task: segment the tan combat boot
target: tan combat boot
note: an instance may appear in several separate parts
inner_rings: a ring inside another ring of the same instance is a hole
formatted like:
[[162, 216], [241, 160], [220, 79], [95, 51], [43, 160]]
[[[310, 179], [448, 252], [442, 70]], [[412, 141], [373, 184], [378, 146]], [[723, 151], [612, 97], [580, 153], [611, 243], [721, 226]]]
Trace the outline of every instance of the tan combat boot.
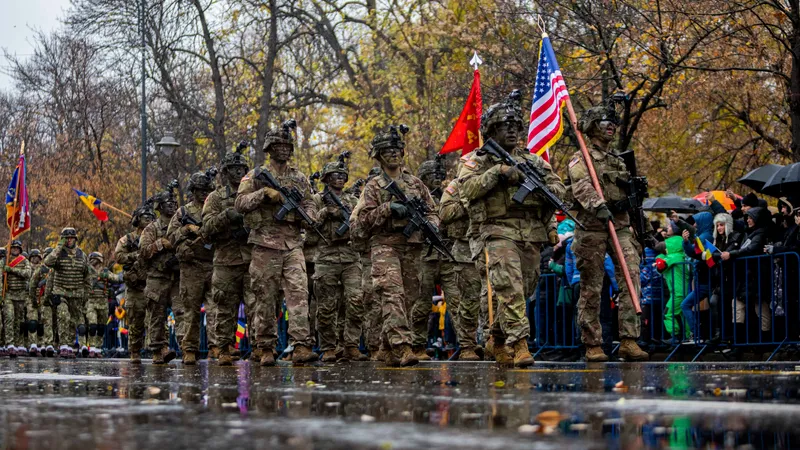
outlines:
[[639, 347], [635, 340], [628, 338], [622, 339], [620, 347], [619, 352], [620, 357], [627, 361], [644, 361], [649, 359], [649, 355]]
[[473, 349], [474, 348], [462, 348], [460, 352], [458, 360], [461, 361], [481, 361], [481, 359]]
[[195, 352], [191, 351], [188, 351], [184, 352], [182, 360], [184, 365], [196, 365], [196, 356]]
[[154, 353], [153, 360], [153, 364], [157, 365], [161, 365], [166, 364], [177, 357], [176, 351], [171, 350], [168, 346], [164, 346], [159, 350]]
[[326, 350], [323, 354], [321, 361], [324, 363], [335, 363], [339, 358], [334, 350]]
[[219, 348], [215, 346], [216, 347], [213, 347], [209, 348], [208, 355], [209, 360], [213, 359], [218, 359], [219, 355]]
[[517, 367], [527, 367], [532, 365], [536, 362], [533, 357], [530, 353], [528, 347], [527, 340], [523, 338], [517, 341], [513, 346], [515, 355], [514, 356], [514, 365]]
[[414, 346], [412, 350], [418, 361], [430, 361], [431, 357], [426, 353], [424, 346], [420, 345], [416, 346]]
[[232, 357], [228, 349], [222, 349], [219, 353], [218, 364], [220, 366], [231, 366], [233, 361]]
[[384, 360], [384, 353], [382, 349], [377, 349], [375, 350], [370, 350], [370, 356], [369, 360], [372, 361], [380, 361]]
[[293, 351], [292, 358], [292, 364], [301, 364], [313, 362], [319, 360], [319, 355], [313, 352], [309, 347], [302, 345], [296, 345]]
[[241, 353], [239, 349], [238, 349], [233, 345], [228, 345], [228, 353], [230, 354], [231, 358], [233, 361], [237, 361], [241, 359]]
[[385, 364], [390, 367], [399, 367], [401, 362], [400, 358], [399, 353], [393, 349], [386, 350], [382, 350], [383, 355]]
[[351, 347], [349, 346], [345, 348], [343, 360], [352, 361], [367, 361], [369, 358], [365, 355], [361, 353], [357, 347]]
[[495, 340], [493, 348], [495, 359], [499, 366], [504, 367], [513, 367], [514, 363], [514, 357], [512, 353], [512, 349], [505, 345], [505, 343], [498, 340]]
[[607, 355], [603, 351], [601, 346], [589, 346], [586, 350], [586, 358], [587, 362], [607, 362], [609, 359]]
[[139, 352], [132, 352], [130, 355], [130, 363], [136, 365], [140, 365], [142, 364], [141, 357]]
[[268, 367], [275, 366], [276, 362], [275, 361], [275, 356], [273, 352], [271, 351], [266, 351], [261, 354], [259, 365], [263, 367]]
[[403, 367], [412, 366], [418, 364], [419, 360], [417, 353], [413, 351], [411, 347], [407, 344], [403, 344], [392, 351], [396, 353], [396, 357], [400, 358], [400, 366]]
[[495, 346], [493, 337], [489, 337], [487, 341], [486, 342], [484, 350], [484, 360], [487, 361], [492, 361], [495, 359], [494, 350], [494, 346]]
[[262, 350], [258, 348], [254, 348], [251, 352], [250, 359], [254, 361], [260, 361], [261, 357], [263, 356], [263, 352]]

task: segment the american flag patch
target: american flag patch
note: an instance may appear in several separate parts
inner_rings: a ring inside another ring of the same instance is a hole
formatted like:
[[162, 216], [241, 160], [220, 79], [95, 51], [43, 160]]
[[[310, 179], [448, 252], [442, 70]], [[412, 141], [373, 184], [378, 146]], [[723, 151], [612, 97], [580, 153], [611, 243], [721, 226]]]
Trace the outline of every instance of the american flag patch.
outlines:
[[570, 160], [569, 165], [570, 168], [577, 164], [579, 161], [580, 163], [580, 158], [576, 156], [575, 158], [574, 156], [572, 160]]

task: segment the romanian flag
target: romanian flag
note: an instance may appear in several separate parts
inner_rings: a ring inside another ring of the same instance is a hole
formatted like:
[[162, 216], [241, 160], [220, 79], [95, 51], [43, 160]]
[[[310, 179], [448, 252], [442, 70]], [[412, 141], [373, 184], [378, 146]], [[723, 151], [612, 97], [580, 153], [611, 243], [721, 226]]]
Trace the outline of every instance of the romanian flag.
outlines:
[[27, 191], [26, 180], [26, 169], [24, 152], [24, 147], [21, 151], [18, 164], [14, 171], [6, 193], [7, 223], [10, 230], [11, 238], [14, 239], [30, 229], [30, 205]]
[[706, 263], [709, 268], [713, 267], [716, 263], [713, 258], [713, 254], [720, 251], [710, 242], [706, 238], [703, 242], [697, 236], [695, 239], [695, 250], [696, 254], [701, 255], [702, 258]]
[[482, 99], [480, 85], [480, 75], [479, 70], [475, 69], [473, 75], [473, 80], [471, 89], [466, 102], [458, 119], [454, 127], [439, 154], [444, 154], [460, 150], [462, 155], [466, 155], [481, 146], [480, 131], [482, 108]]
[[235, 340], [236, 338], [235, 348], [239, 349], [241, 339], [245, 336], [246, 330], [246, 325], [243, 319], [239, 318], [237, 326], [237, 329], [235, 333]]
[[104, 211], [99, 208], [102, 203], [101, 200], [94, 197], [83, 192], [73, 188], [73, 191], [78, 195], [80, 199], [100, 221], [108, 221], [108, 214]]

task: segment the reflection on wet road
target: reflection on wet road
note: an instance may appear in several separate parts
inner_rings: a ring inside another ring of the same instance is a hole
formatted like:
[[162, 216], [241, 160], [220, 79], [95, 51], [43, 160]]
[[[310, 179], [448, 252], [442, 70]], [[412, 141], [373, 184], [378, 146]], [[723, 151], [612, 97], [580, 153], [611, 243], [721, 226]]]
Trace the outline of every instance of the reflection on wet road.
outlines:
[[800, 368], [792, 364], [561, 364], [541, 363], [528, 370], [501, 370], [488, 363], [435, 363], [393, 370], [374, 363], [262, 368], [241, 361], [231, 368], [204, 363], [189, 368], [175, 362], [167, 367], [133, 366], [124, 361], [63, 361], [23, 359], [0, 361], [0, 444], [3, 448], [150, 449], [215, 448], [229, 450], [256, 448], [355, 448], [359, 449], [444, 448], [508, 449], [513, 448], [743, 448], [800, 448], [800, 433], [795, 425], [800, 414]]

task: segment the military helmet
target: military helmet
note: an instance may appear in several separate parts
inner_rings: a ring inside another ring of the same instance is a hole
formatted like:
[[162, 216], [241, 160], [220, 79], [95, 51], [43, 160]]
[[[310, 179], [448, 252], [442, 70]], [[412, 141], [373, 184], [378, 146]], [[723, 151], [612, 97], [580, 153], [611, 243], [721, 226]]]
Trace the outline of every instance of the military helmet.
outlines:
[[150, 204], [154, 210], [158, 210], [162, 204], [175, 201], [174, 195], [174, 191], [179, 185], [178, 181], [174, 179], [167, 185], [167, 189], [158, 193], [154, 194], [151, 198], [147, 200], [146, 204]]
[[70, 227], [66, 227], [64, 228], [63, 228], [60, 234], [61, 239], [62, 238], [68, 238], [70, 237], [77, 238], [77, 232], [74, 228]]
[[146, 204], [142, 206], [133, 211], [131, 220], [131, 224], [135, 227], [139, 227], [141, 218], [145, 216], [150, 216], [152, 220], [155, 220], [156, 216], [149, 204]]
[[103, 262], [104, 258], [101, 252], [91, 252], [88, 257], [89, 260], [96, 259], [100, 261], [101, 262]]
[[29, 257], [33, 257], [36, 256], [41, 257], [41, 251], [38, 249], [32, 249], [29, 254]]
[[269, 147], [275, 144], [285, 144], [294, 146], [294, 137], [292, 133], [292, 130], [296, 129], [296, 122], [293, 118], [282, 123], [280, 127], [269, 130], [266, 134], [262, 150], [265, 152], [269, 152]]
[[321, 180], [325, 183], [326, 176], [332, 173], [342, 173], [349, 177], [349, 172], [345, 164], [338, 162], [330, 162], [325, 164], [321, 173]]
[[427, 176], [434, 174], [436, 167], [436, 163], [431, 160], [426, 160], [418, 167], [417, 176], [418, 178], [423, 179]]
[[237, 152], [229, 152], [225, 154], [220, 163], [220, 169], [224, 170], [229, 167], [238, 166], [242, 166], [249, 169], [249, 165], [245, 158], [241, 153]]
[[44, 250], [43, 255], [45, 257], [47, 256], [55, 250], [51, 247], [49, 247]]
[[521, 132], [524, 122], [520, 102], [522, 93], [518, 90], [514, 90], [508, 96], [505, 101], [491, 105], [481, 118], [481, 128], [480, 130], [483, 135], [489, 135], [495, 125], [506, 122], [514, 122], [518, 123]]
[[19, 240], [13, 240], [11, 243], [10, 248], [12, 248], [16, 247], [22, 249], [23, 247], [23, 245], [21, 241]]
[[596, 122], [605, 121], [605, 120], [610, 121], [616, 124], [618, 121], [616, 114], [612, 114], [610, 110], [603, 106], [595, 106], [584, 111], [578, 123], [578, 127], [582, 133], [587, 133], [591, 130], [591, 126]]
[[21, 255], [26, 258], [29, 258], [29, 254], [27, 252], [23, 251], [22, 253], [21, 251]]
[[211, 191], [215, 189], [214, 179], [210, 174], [208, 170], [204, 172], [197, 172], [191, 175], [188, 182], [187, 186], [187, 190], [191, 192], [195, 190]]
[[405, 149], [404, 135], [409, 131], [409, 127], [403, 124], [397, 125], [389, 125], [384, 131], [378, 132], [372, 140], [370, 149], [369, 156], [374, 158], [378, 156], [381, 150], [389, 148]]

